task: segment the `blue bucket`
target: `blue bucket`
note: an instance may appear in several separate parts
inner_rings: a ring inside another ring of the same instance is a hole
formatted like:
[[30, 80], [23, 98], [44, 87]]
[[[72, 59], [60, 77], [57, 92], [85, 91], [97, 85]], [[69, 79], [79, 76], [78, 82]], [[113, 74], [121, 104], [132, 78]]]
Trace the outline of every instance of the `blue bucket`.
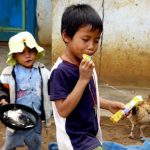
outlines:
[[110, 141], [104, 141], [103, 144], [103, 150], [150, 150], [150, 141], [144, 141], [143, 145], [131, 145], [125, 146], [125, 145]]
[[58, 146], [56, 142], [53, 142], [49, 143], [48, 147], [49, 149], [47, 150], [58, 150]]

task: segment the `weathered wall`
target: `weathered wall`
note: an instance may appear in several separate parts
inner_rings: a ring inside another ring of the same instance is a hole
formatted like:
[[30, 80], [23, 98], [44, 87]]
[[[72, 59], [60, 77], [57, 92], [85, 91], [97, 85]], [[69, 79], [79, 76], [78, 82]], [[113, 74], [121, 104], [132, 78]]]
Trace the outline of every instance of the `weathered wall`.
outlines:
[[111, 82], [109, 83], [120, 85], [120, 84], [140, 86], [150, 86], [150, 58], [150, 29], [150, 14], [148, 10], [150, 5], [150, 0], [139, 1], [141, 0], [127, 0], [121, 1], [117, 1], [111, 1], [105, 2], [104, 27], [103, 53], [102, 62], [102, 66], [101, 75], [104, 81]]
[[39, 42], [43, 45], [50, 46], [51, 44], [51, 26], [52, 22], [51, 11], [51, 0], [37, 0], [37, 16], [38, 30], [38, 34]]
[[37, 11], [36, 9], [37, 15], [38, 31], [38, 35], [39, 43], [42, 47], [43, 45], [46, 51], [46, 56], [43, 58], [42, 58], [41, 62], [45, 64], [48, 68], [51, 68], [51, 62], [52, 64], [51, 57], [52, 57], [51, 54], [51, 47], [52, 41], [51, 37], [52, 33], [51, 27], [52, 25], [52, 15], [51, 17], [52, 11], [52, 7], [51, 0], [37, 0]]
[[63, 50], [65, 44], [61, 40], [60, 32], [60, 28], [61, 16], [63, 12], [65, 7], [73, 3], [87, 3], [93, 6], [98, 12], [102, 19], [104, 16], [104, 28], [101, 53], [99, 48], [96, 56], [93, 58], [96, 64], [96, 68], [101, 82], [113, 85], [128, 86], [142, 86], [149, 87], [150, 83], [150, 51], [150, 10], [149, 12], [150, 1], [146, 0], [140, 1], [142, 0], [93, 0], [95, 1], [87, 0], [52, 0], [52, 59], [53, 63]]

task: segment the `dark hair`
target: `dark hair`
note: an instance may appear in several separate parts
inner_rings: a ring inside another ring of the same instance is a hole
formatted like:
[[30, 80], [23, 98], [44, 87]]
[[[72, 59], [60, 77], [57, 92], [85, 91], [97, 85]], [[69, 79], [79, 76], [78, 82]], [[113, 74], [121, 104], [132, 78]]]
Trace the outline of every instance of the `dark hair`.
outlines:
[[62, 16], [61, 25], [61, 34], [64, 30], [68, 36], [72, 38], [77, 31], [80, 27], [83, 27], [87, 25], [91, 25], [92, 27], [91, 31], [92, 30], [94, 30], [98, 29], [101, 33], [103, 30], [103, 25], [101, 19], [99, 15], [90, 5], [84, 4], [79, 4], [75, 5], [72, 5], [66, 8]]

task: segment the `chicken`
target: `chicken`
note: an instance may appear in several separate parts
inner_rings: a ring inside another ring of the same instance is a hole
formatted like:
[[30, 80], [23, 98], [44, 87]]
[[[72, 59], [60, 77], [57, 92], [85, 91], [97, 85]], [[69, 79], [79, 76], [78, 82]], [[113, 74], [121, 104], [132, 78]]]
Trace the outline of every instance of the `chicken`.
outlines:
[[133, 108], [131, 111], [130, 115], [128, 117], [131, 123], [132, 127], [131, 126], [131, 131], [129, 137], [131, 138], [135, 138], [134, 134], [133, 134], [135, 127], [139, 127], [138, 128], [140, 131], [140, 138], [144, 137], [143, 129], [147, 126], [150, 125], [150, 96], [149, 94], [148, 98], [138, 104], [138, 106]]

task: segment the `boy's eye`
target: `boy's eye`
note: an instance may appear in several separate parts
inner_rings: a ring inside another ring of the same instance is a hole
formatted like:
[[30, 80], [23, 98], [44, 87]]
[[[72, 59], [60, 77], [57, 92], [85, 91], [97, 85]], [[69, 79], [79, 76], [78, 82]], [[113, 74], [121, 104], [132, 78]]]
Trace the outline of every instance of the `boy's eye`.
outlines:
[[99, 43], [100, 38], [96, 38], [98, 39], [95, 39], [95, 43]]
[[95, 40], [95, 43], [99, 43], [99, 40]]
[[81, 39], [86, 42], [90, 39]]

